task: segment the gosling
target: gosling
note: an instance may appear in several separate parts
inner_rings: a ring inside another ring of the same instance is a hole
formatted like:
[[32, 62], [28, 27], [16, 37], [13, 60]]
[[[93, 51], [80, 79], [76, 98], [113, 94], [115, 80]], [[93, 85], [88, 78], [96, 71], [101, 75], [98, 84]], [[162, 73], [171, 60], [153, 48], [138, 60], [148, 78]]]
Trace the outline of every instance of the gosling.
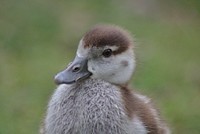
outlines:
[[87, 32], [82, 38], [79, 43], [75, 58], [71, 64], [63, 71], [59, 73], [55, 76], [55, 81], [58, 86], [51, 98], [49, 104], [41, 133], [48, 134], [171, 134], [165, 123], [161, 119], [158, 112], [149, 98], [134, 91], [129, 88], [128, 84], [136, 65], [134, 51], [134, 43], [132, 38], [128, 32], [118, 26], [108, 25], [97, 25]]

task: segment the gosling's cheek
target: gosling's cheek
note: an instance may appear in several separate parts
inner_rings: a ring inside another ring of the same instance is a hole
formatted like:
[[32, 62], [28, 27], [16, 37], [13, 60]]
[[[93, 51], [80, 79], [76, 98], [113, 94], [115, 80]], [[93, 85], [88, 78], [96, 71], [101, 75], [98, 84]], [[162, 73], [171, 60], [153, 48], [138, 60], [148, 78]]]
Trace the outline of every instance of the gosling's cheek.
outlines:
[[127, 67], [129, 65], [128, 61], [124, 60], [123, 60], [120, 62], [123, 67]]
[[95, 73], [96, 71], [96, 69], [94, 65], [90, 64], [88, 64], [88, 71], [92, 72], [90, 73]]

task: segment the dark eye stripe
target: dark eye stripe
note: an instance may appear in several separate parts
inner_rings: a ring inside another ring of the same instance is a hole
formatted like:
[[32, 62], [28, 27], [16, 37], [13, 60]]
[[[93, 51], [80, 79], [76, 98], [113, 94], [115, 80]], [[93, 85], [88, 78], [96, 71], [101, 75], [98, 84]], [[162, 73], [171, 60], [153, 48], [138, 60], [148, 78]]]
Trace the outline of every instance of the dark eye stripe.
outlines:
[[113, 51], [113, 55], [116, 55], [126, 51], [129, 47], [130, 46], [120, 46], [117, 50]]

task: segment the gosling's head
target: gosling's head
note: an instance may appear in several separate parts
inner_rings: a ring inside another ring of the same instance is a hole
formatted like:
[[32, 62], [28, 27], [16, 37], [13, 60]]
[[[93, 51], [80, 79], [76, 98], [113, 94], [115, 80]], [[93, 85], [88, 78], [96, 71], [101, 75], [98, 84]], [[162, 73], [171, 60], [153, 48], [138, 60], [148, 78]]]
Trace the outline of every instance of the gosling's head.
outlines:
[[87, 32], [80, 41], [78, 47], [74, 61], [67, 67], [67, 69], [59, 73], [55, 76], [55, 80], [57, 84], [69, 84], [74, 83], [80, 80], [89, 78], [89, 77], [97, 79], [101, 79], [110, 83], [122, 85], [127, 83], [130, 79], [134, 70], [135, 66], [135, 59], [133, 49], [134, 44], [132, 39], [129, 33], [123, 29], [117, 26], [109, 25], [97, 25]]

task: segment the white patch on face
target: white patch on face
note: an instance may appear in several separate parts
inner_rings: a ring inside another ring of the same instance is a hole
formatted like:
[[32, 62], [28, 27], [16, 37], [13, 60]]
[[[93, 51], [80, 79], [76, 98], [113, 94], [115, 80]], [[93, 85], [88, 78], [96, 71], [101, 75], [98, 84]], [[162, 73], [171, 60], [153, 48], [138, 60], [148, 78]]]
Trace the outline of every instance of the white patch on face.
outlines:
[[148, 131], [146, 130], [145, 126], [138, 116], [134, 116], [133, 121], [132, 119], [132, 123], [130, 123], [130, 128], [129, 126], [130, 133], [137, 134], [147, 134]]
[[88, 56], [89, 48], [84, 48], [84, 43], [82, 38], [79, 43], [78, 48], [76, 53], [78, 57], [86, 58]]
[[114, 51], [118, 50], [119, 46], [105, 46], [104, 50], [107, 49], [112, 49], [110, 50]]
[[[99, 52], [100, 49], [98, 48], [92, 47], [94, 48], [84, 48], [84, 43], [82, 39], [81, 38], [77, 51], [77, 56], [80, 57], [84, 58], [88, 58], [88, 56], [93, 57], [92, 53], [93, 55], [97, 54], [99, 56], [96, 58], [90, 58], [88, 61], [88, 71], [89, 71], [94, 75], [90, 76], [93, 78], [102, 79], [111, 83], [118, 84], [123, 84], [127, 83], [130, 79], [134, 70], [135, 66], [135, 59], [134, 54], [132, 49], [129, 49], [126, 51], [116, 55], [112, 55], [111, 57], [106, 58], [102, 56]], [[106, 47], [102, 48], [103, 50], [108, 49], [112, 49], [110, 50], [115, 51], [120, 48], [119, 47], [119, 46], [104, 46]], [[123, 64], [124, 62], [125, 64], [125, 65]]]
[[[116, 55], [110, 56], [112, 57], [106, 58], [103, 57], [99, 60], [92, 60], [92, 59], [88, 61], [88, 70], [94, 74], [92, 76], [93, 78], [102, 79], [111, 83], [119, 84], [123, 84], [127, 83], [130, 79], [132, 75], [133, 71], [135, 67], [135, 60], [134, 55], [132, 49], [128, 49], [127, 51]], [[122, 61], [127, 61], [127, 66], [122, 65]]]

